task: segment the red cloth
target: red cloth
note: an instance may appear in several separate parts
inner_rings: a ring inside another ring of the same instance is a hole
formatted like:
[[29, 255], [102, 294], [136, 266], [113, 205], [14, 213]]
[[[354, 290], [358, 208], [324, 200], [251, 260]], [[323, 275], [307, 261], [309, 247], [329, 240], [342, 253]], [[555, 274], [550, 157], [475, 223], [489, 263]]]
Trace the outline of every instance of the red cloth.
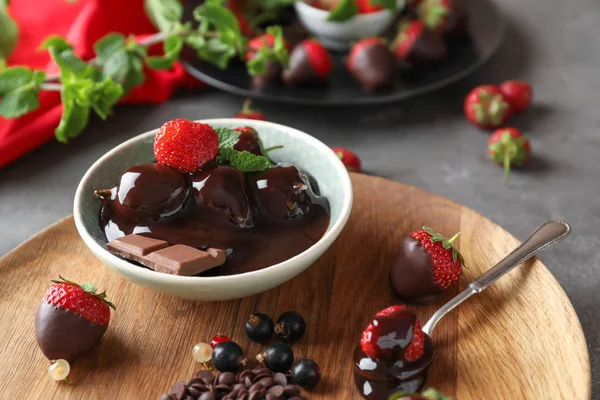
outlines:
[[[13, 0], [7, 10], [18, 24], [20, 31], [19, 39], [15, 50], [8, 60], [8, 65], [26, 65], [33, 68], [44, 69], [48, 73], [57, 71], [46, 51], [36, 50], [45, 38], [52, 34], [64, 35], [74, 47], [77, 54], [84, 59], [94, 58], [93, 46], [95, 42], [109, 32], [120, 32], [126, 35], [133, 34], [139, 39], [156, 31], [144, 13], [143, 0], [80, 0], [74, 3], [70, 3], [64, 0]], [[0, 116], [0, 168], [53, 138], [55, 129], [58, 125], [62, 111], [59, 92], [48, 92], [42, 91], [40, 95], [40, 108], [18, 119], [4, 119]], [[157, 103], [166, 101], [181, 84], [191, 85], [194, 80], [185, 73], [181, 64], [177, 63], [170, 71], [153, 71], [146, 68], [146, 79], [144, 85], [134, 88], [122, 102]]]

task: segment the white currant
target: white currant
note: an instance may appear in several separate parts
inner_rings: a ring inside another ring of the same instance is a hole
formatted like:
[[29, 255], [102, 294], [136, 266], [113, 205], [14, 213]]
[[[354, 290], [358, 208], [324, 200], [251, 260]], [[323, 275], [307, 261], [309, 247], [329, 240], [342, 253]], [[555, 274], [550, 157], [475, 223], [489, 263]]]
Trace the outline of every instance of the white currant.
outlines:
[[70, 365], [66, 360], [62, 359], [58, 359], [52, 364], [50, 366], [48, 370], [50, 375], [53, 380], [59, 381], [66, 380], [70, 372]]
[[211, 360], [212, 354], [212, 348], [209, 344], [205, 343], [198, 343], [193, 347], [192, 354], [194, 360], [199, 363], [205, 363]]

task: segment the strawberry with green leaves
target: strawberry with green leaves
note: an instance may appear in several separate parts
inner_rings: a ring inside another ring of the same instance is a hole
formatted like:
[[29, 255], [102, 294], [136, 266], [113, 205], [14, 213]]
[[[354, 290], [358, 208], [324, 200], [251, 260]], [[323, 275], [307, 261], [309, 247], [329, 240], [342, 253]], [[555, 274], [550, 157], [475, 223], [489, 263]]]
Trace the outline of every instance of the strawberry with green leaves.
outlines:
[[60, 280], [53, 280], [53, 285], [47, 290], [37, 311], [35, 321], [36, 339], [44, 355], [51, 361], [62, 359], [72, 362], [97, 346], [100, 342], [108, 327], [110, 319], [110, 308], [115, 309], [114, 305], [106, 299], [106, 292], [98, 293], [95, 285], [91, 283], [78, 284], [60, 277]]
[[251, 106], [252, 103], [250, 99], [246, 99], [243, 104], [242, 110], [234, 115], [234, 118], [238, 118], [267, 121], [267, 117], [260, 111], [252, 109]]
[[361, 172], [361, 162], [357, 155], [353, 152], [345, 148], [338, 147], [331, 148], [334, 152], [342, 162], [346, 168], [350, 172]]
[[504, 172], [505, 182], [508, 182], [511, 167], [524, 165], [529, 159], [531, 155], [531, 148], [529, 140], [516, 128], [507, 127], [496, 130], [489, 138], [488, 143], [488, 153], [490, 158], [504, 167]]
[[513, 111], [509, 104], [496, 86], [490, 85], [480, 85], [469, 92], [464, 101], [464, 112], [470, 122], [483, 129], [497, 128], [505, 124], [513, 116]]
[[405, 67], [424, 67], [442, 63], [447, 57], [447, 46], [442, 36], [430, 29], [422, 22], [418, 20], [403, 19], [399, 24], [397, 35], [392, 44], [392, 48], [395, 55], [400, 64]]
[[419, 18], [426, 26], [442, 35], [446, 35], [458, 37], [465, 36], [468, 30], [468, 19], [465, 10], [454, 0], [423, 0], [419, 5], [417, 10]]

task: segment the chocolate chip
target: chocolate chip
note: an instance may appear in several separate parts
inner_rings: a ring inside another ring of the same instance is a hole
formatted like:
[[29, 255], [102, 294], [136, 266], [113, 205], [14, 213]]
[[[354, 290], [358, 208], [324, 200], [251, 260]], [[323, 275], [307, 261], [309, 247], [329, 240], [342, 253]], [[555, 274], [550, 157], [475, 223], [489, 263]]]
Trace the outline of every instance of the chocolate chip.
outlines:
[[283, 387], [283, 394], [286, 396], [291, 396], [300, 394], [300, 391], [298, 386], [296, 385], [287, 385]]
[[265, 396], [265, 399], [268, 400], [278, 400], [279, 398], [279, 397], [271, 393], [267, 392]]
[[242, 383], [235, 383], [232, 387], [232, 391], [235, 390], [239, 390], [244, 389], [247, 387]]
[[279, 385], [274, 385], [276, 386], [273, 386], [268, 389], [268, 393], [270, 393], [278, 397], [279, 397], [283, 396], [284, 390], [283, 391], [283, 386]]
[[258, 390], [260, 391], [250, 392], [248, 400], [256, 400], [263, 399], [264, 397], [264, 391]]
[[200, 384], [204, 385], [203, 381], [199, 378], [194, 378], [189, 381], [188, 381], [186, 385], [189, 387], [195, 384]]
[[202, 380], [207, 386], [209, 385], [213, 385], [214, 381], [214, 378], [210, 378], [206, 377], [207, 378], [202, 378]]
[[243, 381], [246, 386], [247, 387], [253, 386], [252, 385], [252, 381], [249, 376], [246, 376]]
[[210, 379], [211, 381], [214, 379], [214, 375], [211, 371], [205, 370], [201, 370], [196, 373], [196, 378], [202, 379], [202, 380], [206, 378]]
[[221, 384], [229, 385], [230, 386], [236, 383], [236, 378], [234, 374], [230, 372], [224, 372], [218, 376], [218, 383]]
[[208, 389], [206, 385], [202, 381], [198, 383], [194, 383], [190, 386], [187, 388], [194, 388], [199, 391], [202, 392], [207, 391]]
[[260, 375], [265, 374], [270, 376], [272, 375], [272, 371], [267, 368], [261, 367], [259, 368], [257, 368], [253, 371], [255, 375]]
[[254, 383], [251, 387], [250, 385], [249, 391], [252, 392], [259, 391], [259, 390], [264, 388], [264, 386], [260, 383], [256, 382], [258, 383]]
[[175, 400], [175, 397], [169, 394], [163, 394], [160, 398], [160, 400]]
[[291, 397], [287, 400], [303, 400], [303, 398], [299, 396], [294, 396], [292, 397]]
[[278, 372], [274, 374], [273, 378], [276, 384], [283, 386], [287, 385], [288, 381], [287, 377], [282, 373]]
[[191, 395], [188, 395], [186, 398], [186, 400], [196, 400], [196, 397]]
[[183, 381], [177, 381], [172, 387], [170, 392], [174, 395], [177, 400], [181, 400], [185, 398], [186, 392], [186, 383]]
[[209, 392], [205, 392], [197, 399], [200, 400], [216, 400], [215, 396], [211, 393]]
[[231, 387], [229, 385], [223, 384], [219, 384], [215, 386], [215, 390], [218, 391], [231, 391]]
[[238, 374], [237, 379], [239, 381], [243, 381], [243, 379], [247, 376], [251, 378], [249, 379], [253, 379], [254, 375], [254, 374], [251, 370], [244, 370]]
[[240, 394], [238, 398], [238, 400], [247, 400], [248, 398], [248, 393], [246, 392], [247, 393]]
[[257, 382], [263, 379], [263, 378], [272, 377], [272, 372], [271, 374], [267, 374], [261, 373], [262, 374], [258, 374], [254, 377], [253, 382]]
[[275, 383], [274, 379], [271, 377], [266, 377], [257, 382], [262, 383], [263, 387], [268, 388], [274, 385]]
[[203, 391], [198, 390], [197, 388], [192, 386], [188, 386], [187, 391], [188, 389], [188, 393], [194, 397], [194, 399], [198, 398], [202, 393]]

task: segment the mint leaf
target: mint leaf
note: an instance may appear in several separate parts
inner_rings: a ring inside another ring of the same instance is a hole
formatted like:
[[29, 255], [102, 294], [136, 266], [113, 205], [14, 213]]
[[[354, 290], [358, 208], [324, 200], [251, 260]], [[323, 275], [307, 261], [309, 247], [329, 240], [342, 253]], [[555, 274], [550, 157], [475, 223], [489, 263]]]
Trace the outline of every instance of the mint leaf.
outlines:
[[330, 13], [326, 21], [338, 22], [342, 22], [350, 19], [357, 14], [359, 10], [357, 5], [354, 0], [341, 0], [338, 4]]
[[92, 94], [90, 103], [96, 113], [103, 119], [107, 118], [116, 102], [121, 98], [124, 93], [124, 90], [122, 86], [115, 82], [108, 76], [104, 81], [96, 85]]
[[205, 46], [199, 49], [197, 53], [200, 58], [213, 64], [222, 69], [226, 69], [230, 61], [236, 54], [236, 50], [231, 46], [226, 45], [217, 38], [213, 38], [208, 40]]
[[198, 33], [191, 33], [185, 40], [186, 44], [193, 48], [193, 49], [198, 50], [206, 45], [206, 40], [204, 36], [202, 34]]
[[394, 13], [397, 11], [397, 0], [371, 0], [372, 5], [378, 5]]
[[65, 39], [56, 35], [54, 35], [47, 38], [42, 44], [40, 48], [48, 50], [52, 58], [59, 67], [63, 83], [69, 80], [82, 77], [86, 74], [91, 67], [86, 64], [83, 60], [75, 55], [72, 46], [67, 43]]
[[0, 116], [7, 118], [16, 118], [39, 107], [39, 92], [41, 83], [44, 81], [45, 75], [42, 71], [33, 71], [25, 67], [13, 67], [0, 70]]
[[271, 11], [271, 10], [275, 10], [279, 8], [287, 7], [293, 5], [295, 2], [295, 0], [256, 0], [256, 2], [261, 9]]
[[282, 65], [284, 69], [287, 69], [289, 64], [289, 54], [287, 49], [285, 40], [281, 26], [271, 26], [266, 28], [266, 32], [273, 35], [274, 37], [273, 53], [274, 59], [278, 61]]
[[258, 156], [247, 151], [238, 151], [231, 148], [225, 148], [220, 150], [217, 160], [221, 162], [227, 162], [230, 166], [239, 170], [242, 172], [253, 172], [262, 171], [272, 166], [271, 162], [266, 157]]
[[146, 13], [155, 26], [162, 32], [168, 31], [172, 29], [181, 21], [183, 14], [183, 6], [179, 0], [145, 0], [144, 5]]
[[242, 132], [235, 131], [231, 129], [227, 128], [214, 128], [219, 138], [219, 150], [229, 148], [233, 148], [237, 142]]
[[8, 1], [4, 0], [0, 0], [0, 58], [8, 58], [15, 46], [18, 38], [19, 32], [18, 26], [8, 13], [7, 9]]
[[90, 108], [89, 106], [79, 104], [71, 91], [67, 90], [61, 90], [61, 98], [63, 105], [63, 113], [59, 125], [55, 131], [55, 135], [58, 141], [64, 143], [78, 135], [86, 126], [89, 118]]
[[252, 76], [259, 76], [267, 73], [267, 63], [271, 61], [280, 63], [284, 69], [287, 69], [289, 65], [289, 54], [285, 44], [285, 41], [281, 27], [277, 26], [271, 26], [266, 29], [266, 33], [270, 34], [274, 36], [274, 42], [272, 47], [266, 46], [261, 47], [255, 54], [250, 61], [246, 63], [248, 73]]
[[261, 47], [250, 60], [246, 63], [247, 71], [251, 76], [259, 76], [267, 73], [267, 62], [270, 56], [271, 50], [266, 47]]
[[99, 40], [94, 46], [97, 57], [97, 64], [101, 66], [103, 79], [109, 77], [115, 82], [121, 84], [127, 93], [132, 87], [140, 85], [144, 80], [143, 65], [142, 58], [146, 56], [146, 51], [144, 47], [136, 43], [133, 36], [126, 40], [124, 35], [117, 33], [110, 33]]
[[153, 69], [170, 69], [178, 58], [181, 51], [183, 47], [183, 38], [178, 35], [172, 35], [167, 38], [163, 44], [164, 54], [163, 56], [152, 56], [146, 58], [146, 63]]

